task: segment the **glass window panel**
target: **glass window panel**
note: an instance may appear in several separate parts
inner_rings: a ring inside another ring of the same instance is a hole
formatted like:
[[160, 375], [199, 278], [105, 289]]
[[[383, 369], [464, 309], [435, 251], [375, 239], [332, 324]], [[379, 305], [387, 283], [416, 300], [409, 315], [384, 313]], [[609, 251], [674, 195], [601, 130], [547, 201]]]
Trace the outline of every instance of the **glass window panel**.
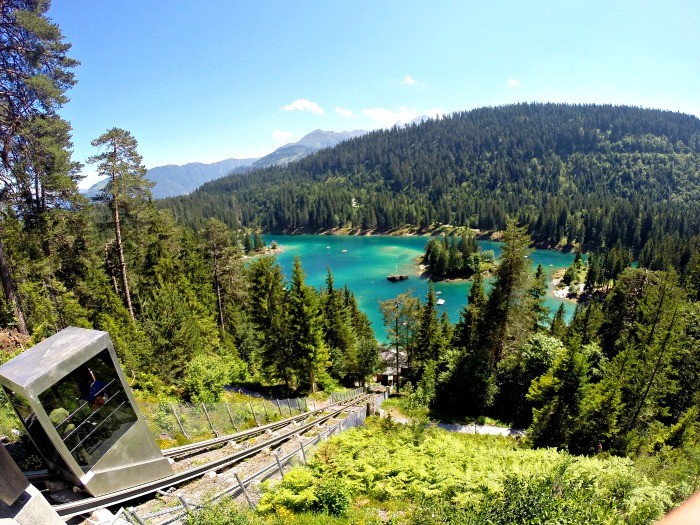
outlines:
[[87, 472], [131, 426], [137, 418], [110, 358], [109, 352], [105, 349], [96, 356], [70, 373], [39, 395], [40, 400], [57, 432], [75, 460]]

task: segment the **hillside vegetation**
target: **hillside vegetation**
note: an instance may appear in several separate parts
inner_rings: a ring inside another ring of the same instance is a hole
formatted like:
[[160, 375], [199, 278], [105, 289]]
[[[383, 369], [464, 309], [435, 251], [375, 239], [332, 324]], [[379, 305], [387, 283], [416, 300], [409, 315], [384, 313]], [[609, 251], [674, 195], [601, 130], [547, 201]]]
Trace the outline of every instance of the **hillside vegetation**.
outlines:
[[669, 488], [645, 477], [629, 459], [576, 457], [551, 449], [531, 450], [520, 448], [512, 438], [455, 434], [438, 429], [397, 425], [376, 419], [369, 420], [367, 426], [349, 431], [325, 443], [307, 466], [298, 467], [287, 474], [282, 482], [268, 490], [258, 505], [259, 516], [239, 516], [240, 523], [285, 523], [293, 520], [298, 523], [322, 523], [314, 515], [323, 517], [327, 523], [461, 524], [528, 524], [551, 523], [574, 524], [646, 524], [657, 518], [669, 503], [671, 496]]
[[[458, 419], [488, 416], [527, 429], [527, 443], [599, 458], [578, 460], [546, 450], [512, 453], [501, 441], [473, 449], [418, 426], [403, 430], [376, 426], [366, 432], [387, 431], [385, 447], [374, 445], [369, 434], [364, 447], [329, 450], [312, 471], [299, 471], [290, 501], [320, 500], [324, 511], [349, 505], [351, 493], [376, 501], [414, 501], [414, 523], [489, 521], [499, 523], [516, 521], [574, 523], [647, 522], [700, 487], [700, 151], [700, 120], [691, 116], [628, 107], [531, 104], [474, 110], [415, 126], [371, 133], [282, 168], [272, 168], [210, 184], [191, 196], [166, 202], [175, 213], [155, 206], [135, 137], [127, 130], [112, 127], [94, 140], [96, 172], [109, 180], [92, 204], [78, 194], [79, 164], [71, 160], [70, 125], [57, 114], [75, 80], [68, 45], [46, 14], [49, 4], [12, 1], [0, 13], [10, 35], [0, 67], [4, 111], [0, 111], [0, 258], [2, 361], [69, 325], [108, 331], [127, 376], [144, 397], [216, 401], [227, 383], [247, 381], [289, 394], [362, 384], [380, 368], [376, 337], [352, 290], [337, 287], [330, 269], [321, 289], [310, 287], [298, 257], [289, 280], [252, 229], [289, 230], [350, 226], [367, 230], [385, 230], [412, 224], [425, 229], [439, 223], [502, 230], [503, 249], [497, 262], [474, 259], [468, 240], [434, 245], [435, 265], [444, 258], [446, 275], [467, 269], [474, 280], [457, 324], [440, 315], [432, 286], [423, 301], [407, 292], [379, 304], [393, 349], [407, 355], [399, 383], [413, 404], [427, 406], [437, 415]], [[568, 327], [561, 309], [550, 323], [543, 268], [532, 273], [529, 257], [533, 241], [557, 244], [573, 241], [601, 249], [584, 261], [579, 256], [564, 278], [585, 292]], [[604, 459], [608, 455], [633, 458], [640, 469], [667, 484], [645, 482], [626, 459]], [[462, 462], [471, 454], [478, 469], [467, 469]], [[334, 472], [317, 490], [315, 478]], [[402, 463], [395, 471], [383, 454]], [[281, 492], [266, 501], [274, 509]], [[439, 492], [449, 503], [435, 504]], [[365, 439], [359, 430], [348, 438]]]
[[[615, 106], [547, 104], [523, 104], [500, 107], [476, 109], [409, 127], [373, 132], [284, 167], [256, 171], [244, 177], [228, 177], [208, 184], [190, 196], [169, 200], [164, 204], [190, 226], [202, 225], [206, 217], [215, 216], [231, 226], [244, 226], [274, 231], [323, 230], [341, 227], [385, 231], [411, 224], [424, 228], [446, 223], [485, 230], [504, 229], [508, 216], [527, 226], [535, 241], [554, 245], [564, 242], [610, 247], [618, 243], [638, 251], [648, 242], [671, 242], [677, 246], [700, 231], [700, 121], [696, 117], [665, 111]], [[676, 260], [680, 255], [670, 247], [668, 257]]]

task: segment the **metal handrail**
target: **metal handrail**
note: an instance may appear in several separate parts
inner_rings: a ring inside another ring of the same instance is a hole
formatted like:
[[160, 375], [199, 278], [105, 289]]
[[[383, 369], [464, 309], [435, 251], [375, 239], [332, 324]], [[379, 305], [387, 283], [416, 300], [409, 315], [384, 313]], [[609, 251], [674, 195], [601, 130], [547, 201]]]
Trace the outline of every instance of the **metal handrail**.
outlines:
[[93, 417], [100, 412], [104, 406], [106, 406], [111, 402], [121, 393], [123, 393], [123, 390], [120, 390], [118, 393], [111, 397], [101, 406], [95, 411], [90, 414], [78, 425], [69, 433], [62, 438], [64, 443], [74, 434], [85, 425], [90, 422]]
[[[54, 427], [58, 432], [58, 428], [65, 423], [70, 420], [88, 404], [88, 401], [86, 400], [75, 410], [71, 413], [63, 420]], [[98, 392], [98, 394], [102, 392], [112, 385], [116, 380], [113, 379], [101, 389]], [[124, 390], [119, 390], [116, 395], [117, 395]]]
[[70, 451], [71, 454], [77, 449], [81, 447], [86, 440], [93, 434], [119, 409], [127, 403], [124, 400], [120, 405], [115, 408], [111, 413], [92, 429], [90, 433], [89, 433], [72, 449]]

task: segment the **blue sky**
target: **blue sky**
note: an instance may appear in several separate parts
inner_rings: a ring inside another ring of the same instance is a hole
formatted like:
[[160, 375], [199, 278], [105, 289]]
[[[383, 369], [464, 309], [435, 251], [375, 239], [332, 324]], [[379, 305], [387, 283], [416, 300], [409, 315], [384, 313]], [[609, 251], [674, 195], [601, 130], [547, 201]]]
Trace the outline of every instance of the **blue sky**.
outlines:
[[626, 104], [700, 114], [700, 3], [696, 0], [517, 1], [269, 0], [54, 0], [49, 15], [73, 46], [70, 55], [82, 63], [76, 70], [78, 84], [68, 93], [71, 100], [61, 112], [73, 125], [74, 159], [82, 161], [95, 152], [89, 142], [110, 127], [121, 127], [135, 134], [146, 167], [261, 156], [316, 129], [339, 131], [386, 127], [415, 117], [525, 101]]

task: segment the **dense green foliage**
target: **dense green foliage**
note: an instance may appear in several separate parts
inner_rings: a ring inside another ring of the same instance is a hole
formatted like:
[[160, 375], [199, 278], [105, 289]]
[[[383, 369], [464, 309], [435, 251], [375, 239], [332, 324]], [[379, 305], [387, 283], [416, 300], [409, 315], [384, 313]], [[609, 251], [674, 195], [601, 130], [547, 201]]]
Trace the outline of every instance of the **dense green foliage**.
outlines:
[[374, 420], [364, 427], [343, 434], [322, 445], [311, 462], [290, 472], [281, 483], [264, 495], [258, 508], [261, 513], [276, 511], [322, 511], [330, 501], [344, 501], [347, 494], [356, 501], [369, 500], [377, 508], [392, 506], [404, 509], [394, 519], [396, 523], [591, 523], [649, 523], [660, 515], [671, 503], [671, 493], [668, 487], [651, 482], [640, 473], [629, 460], [620, 458], [596, 459], [575, 457], [552, 450], [529, 450], [521, 448], [510, 438], [453, 434], [432, 428], [417, 433], [416, 428]]
[[[64, 42], [60, 29], [45, 16], [51, 4], [47, 1], [31, 0], [9, 0], [0, 3], [0, 48], [0, 181], [0, 211], [3, 219], [0, 223], [0, 279], [8, 309], [18, 330], [26, 335], [27, 328], [17, 288], [18, 278], [12, 278], [13, 265], [5, 244], [12, 235], [12, 227], [7, 228], [4, 219], [18, 217], [29, 223], [45, 237], [50, 236], [61, 215], [57, 210], [79, 199], [76, 184], [80, 165], [70, 160], [70, 125], [58, 116], [57, 111], [67, 100], [65, 93], [75, 82], [72, 70], [78, 62], [66, 55], [71, 45]], [[57, 286], [47, 277], [47, 286]], [[50, 250], [49, 244], [44, 244], [43, 251]]]
[[583, 245], [612, 247], [617, 243], [637, 251], [648, 245], [655, 269], [666, 269], [672, 265], [682, 271], [699, 244], [700, 224], [700, 120], [690, 115], [629, 107], [550, 104], [523, 104], [478, 109], [413, 126], [369, 133], [292, 164], [210, 182], [192, 194], [163, 202], [184, 222], [198, 227], [211, 215], [234, 227], [249, 226], [275, 231], [316, 230], [343, 227], [384, 231], [411, 225], [426, 229], [444, 223], [488, 230], [503, 229], [509, 217], [528, 227], [535, 241], [553, 245], [575, 242]]
[[432, 279], [449, 278], [469, 278], [480, 269], [480, 258], [478, 253], [478, 247], [474, 235], [465, 231], [458, 237], [454, 235], [441, 237], [443, 239], [432, 238], [428, 241], [423, 259], [423, 263], [429, 266], [429, 274]]
[[[437, 360], [438, 381], [432, 406], [439, 411], [472, 416], [488, 415], [528, 429], [528, 440], [536, 446], [552, 446], [583, 454], [602, 452], [642, 457], [675, 448], [674, 465], [689, 461], [700, 451], [698, 411], [699, 371], [696, 366], [698, 346], [697, 311], [694, 288], [686, 281], [684, 286], [673, 269], [667, 272], [638, 268], [622, 269], [616, 278], [592, 289], [581, 301], [568, 327], [559, 311], [548, 328], [538, 317], [543, 306], [537, 301], [540, 269], [533, 274], [525, 262], [529, 244], [522, 230], [511, 224], [503, 237], [506, 243], [490, 294], [485, 296], [477, 273], [468, 304], [455, 328], [452, 340]], [[594, 256], [585, 264], [577, 257], [572, 266], [580, 282], [597, 262]], [[690, 492], [697, 487], [696, 467], [684, 474]]]

